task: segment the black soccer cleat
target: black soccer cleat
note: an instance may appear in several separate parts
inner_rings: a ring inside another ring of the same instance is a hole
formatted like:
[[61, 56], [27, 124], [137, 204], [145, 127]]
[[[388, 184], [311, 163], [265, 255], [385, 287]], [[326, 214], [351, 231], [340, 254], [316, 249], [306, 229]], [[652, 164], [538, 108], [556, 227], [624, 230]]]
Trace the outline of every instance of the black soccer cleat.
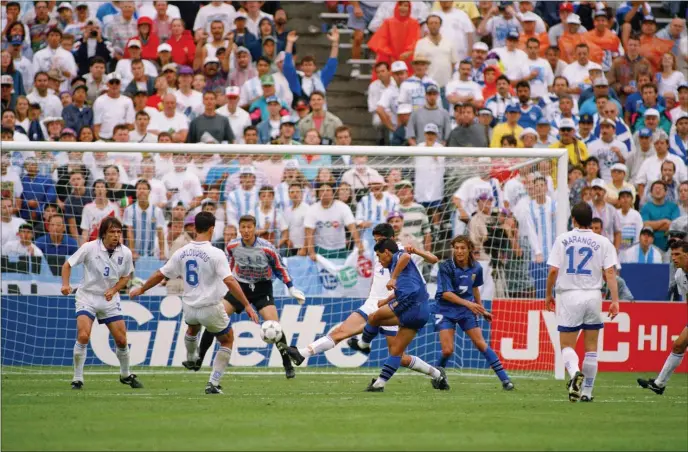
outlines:
[[431, 380], [432, 388], [440, 390], [450, 390], [450, 386], [447, 379], [446, 372], [444, 368], [438, 368], [441, 375], [437, 378]]
[[208, 382], [205, 388], [205, 394], [224, 394], [220, 385], [215, 386], [210, 382]]
[[352, 337], [347, 340], [347, 345], [352, 349], [366, 355], [369, 355], [371, 351], [370, 347], [361, 347], [357, 338], [356, 337]]
[[581, 398], [582, 385], [584, 381], [584, 375], [582, 372], [578, 371], [570, 381], [568, 385], [569, 401], [573, 403], [577, 402]]
[[143, 388], [144, 387], [142, 383], [141, 382], [137, 380], [137, 376], [135, 374], [131, 374], [127, 377], [123, 379], [120, 375], [120, 381], [121, 383], [129, 386], [135, 389]]
[[593, 396], [582, 395], [580, 399], [580, 402], [593, 402], [594, 398]]
[[645, 389], [649, 389], [658, 395], [662, 395], [665, 391], [665, 387], [661, 387], [659, 386], [655, 383], [655, 379], [650, 379], [644, 380], [646, 379], [637, 378], [637, 382], [641, 387]]
[[288, 346], [285, 350], [289, 358], [293, 363], [294, 365], [298, 366], [302, 364], [304, 362], [305, 358], [299, 353], [298, 348], [292, 346]]
[[373, 378], [371, 382], [366, 389], [365, 392], [384, 392], [384, 387], [374, 387], [374, 383], [375, 383], [377, 379], [375, 378]]
[[182, 364], [186, 369], [195, 371], [195, 372], [199, 371], [202, 367], [202, 361], [199, 357], [195, 360], [183, 361]]
[[295, 378], [296, 374], [294, 368], [290, 366], [290, 367], [285, 368], [285, 375], [287, 379], [291, 379]]
[[503, 382], [502, 385], [503, 390], [507, 391], [511, 391], [515, 390], [515, 386], [514, 385], [510, 380], [507, 380]]
[[81, 390], [83, 387], [83, 382], [81, 381], [72, 381], [71, 384], [71, 389], [76, 390]]

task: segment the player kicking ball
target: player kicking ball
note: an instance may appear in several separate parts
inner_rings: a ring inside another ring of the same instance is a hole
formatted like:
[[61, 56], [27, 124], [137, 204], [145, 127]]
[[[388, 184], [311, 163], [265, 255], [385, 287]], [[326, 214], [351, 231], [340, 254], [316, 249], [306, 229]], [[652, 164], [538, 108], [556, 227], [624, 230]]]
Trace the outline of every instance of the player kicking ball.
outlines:
[[[272, 320], [279, 322], [279, 317], [274, 301], [272, 281], [273, 274], [277, 277], [288, 287], [290, 295], [296, 299], [299, 304], [304, 304], [305, 296], [303, 292], [294, 287], [293, 282], [281, 257], [272, 244], [256, 236], [256, 218], [250, 215], [244, 215], [239, 220], [239, 230], [241, 237], [230, 242], [227, 248], [230, 266], [244, 294], [260, 315], [266, 321]], [[204, 331], [201, 341], [199, 356], [192, 361], [187, 361], [183, 363], [185, 367], [195, 370], [200, 369], [205, 355], [212, 344], [213, 336]], [[282, 357], [286, 378], [290, 379], [295, 377], [295, 372], [291, 361], [286, 351], [287, 345], [286, 335], [284, 331], [277, 345]], [[240, 314], [244, 309], [244, 305], [233, 293], [229, 292], [225, 295], [224, 308], [229, 316], [235, 313]]]
[[[661, 371], [655, 379], [647, 379], [638, 378], [637, 381], [642, 388], [649, 389], [659, 395], [662, 395], [671, 376], [677, 367], [679, 367], [688, 348], [688, 325], [682, 331], [677, 339], [673, 342], [672, 351], [667, 358]], [[671, 244], [671, 257], [676, 268], [675, 279], [680, 293], [684, 302], [688, 299], [688, 242], [684, 241], [678, 241]]]
[[[615, 248], [606, 237], [595, 234], [591, 229], [593, 214], [590, 206], [583, 202], [574, 206], [571, 212], [574, 229], [557, 237], [548, 260], [549, 270], [546, 283], [546, 306], [549, 311], [556, 311], [557, 321], [563, 360], [570, 377], [568, 384], [568, 396], [570, 402], [593, 402], [592, 392], [598, 368], [597, 355], [599, 330], [603, 328], [601, 290], [605, 277], [612, 301], [608, 315], [612, 320], [619, 314], [618, 287], [616, 277], [617, 256]], [[578, 358], [575, 349], [579, 331], [583, 330], [585, 354], [581, 373]], [[556, 303], [553, 295], [556, 282]]]
[[129, 365], [130, 356], [125, 323], [123, 319], [119, 293], [127, 284], [134, 269], [132, 254], [129, 248], [121, 244], [122, 223], [116, 217], [105, 217], [99, 226], [98, 239], [84, 244], [62, 266], [62, 295], [69, 295], [73, 292], [70, 281], [72, 267], [83, 264], [84, 268], [84, 278], [75, 295], [77, 324], [77, 339], [73, 350], [74, 374], [71, 384], [73, 390], [82, 390], [84, 382], [83, 370], [94, 319], [107, 326], [116, 344], [116, 355], [120, 363], [120, 382], [133, 388], [143, 388], [143, 384], [130, 372]]
[[[382, 266], [376, 256], [372, 283], [368, 300], [359, 308], [350, 314], [346, 320], [332, 331], [304, 348], [289, 347], [287, 351], [295, 365], [300, 365], [309, 357], [328, 351], [347, 338], [351, 338], [348, 343], [350, 347], [367, 355], [370, 351], [370, 343], [379, 332], [386, 336], [388, 347], [390, 348], [399, 326], [392, 326], [374, 327], [366, 324], [370, 315], [379, 309], [378, 304], [381, 300], [387, 300], [393, 293], [386, 286], [390, 278], [389, 269]], [[442, 370], [437, 369], [417, 357], [403, 354], [400, 365], [431, 377], [433, 386], [437, 389], [446, 390], [450, 389], [446, 376]], [[389, 223], [379, 223], [372, 231], [373, 237], [376, 242], [391, 239], [395, 236], [395, 231]], [[411, 250], [431, 264], [439, 260], [430, 253], [413, 249]], [[359, 343], [354, 336], [364, 332], [364, 339], [368, 341], [365, 347], [360, 347]]]
[[205, 389], [205, 394], [222, 394], [221, 379], [230, 361], [233, 343], [233, 333], [228, 316], [221, 301], [224, 290], [220, 290], [217, 283], [219, 279], [242, 305], [252, 321], [258, 323], [258, 317], [232, 274], [226, 257], [222, 251], [212, 246], [210, 242], [214, 232], [215, 222], [214, 214], [207, 212], [199, 212], [195, 218], [196, 239], [175, 252], [165, 265], [151, 276], [141, 287], [132, 289], [129, 296], [134, 299], [166, 279], [183, 278], [182, 306], [184, 319], [188, 326], [185, 338], [185, 344], [187, 352], [187, 359], [195, 359], [198, 335], [201, 325], [218, 339], [220, 347], [215, 357], [211, 374]]
[[453, 253], [451, 258], [441, 263], [439, 267], [436, 297], [435, 328], [439, 333], [441, 348], [440, 368], [444, 368], [454, 352], [455, 333], [457, 324], [471, 340], [501, 381], [504, 390], [513, 390], [514, 386], [497, 355], [488, 345], [484, 339], [477, 321], [478, 316], [483, 316], [487, 321], [492, 321], [492, 315], [483, 307], [479, 287], [483, 285], [483, 269], [473, 256], [474, 247], [469, 237], [465, 236], [457, 236], [451, 242]]

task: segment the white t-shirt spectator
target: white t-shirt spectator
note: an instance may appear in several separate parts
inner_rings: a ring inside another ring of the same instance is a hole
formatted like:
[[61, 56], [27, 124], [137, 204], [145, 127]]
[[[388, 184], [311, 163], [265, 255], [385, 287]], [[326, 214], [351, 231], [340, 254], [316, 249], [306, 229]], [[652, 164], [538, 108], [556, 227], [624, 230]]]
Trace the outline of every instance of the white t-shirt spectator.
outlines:
[[485, 29], [487, 33], [492, 35], [492, 43], [493, 49], [505, 46], [507, 36], [509, 31], [514, 30], [522, 31], [522, 27], [517, 18], [513, 17], [507, 20], [501, 14], [492, 17], [486, 22]]
[[[414, 158], [415, 173], [414, 178], [414, 197], [417, 202], [422, 204], [441, 201], [443, 197], [444, 187], [445, 161], [445, 157], [419, 156]], [[417, 144], [417, 147], [428, 147], [424, 142]], [[437, 142], [432, 147], [443, 147], [443, 145]]]
[[44, 96], [40, 96], [35, 89], [26, 96], [29, 103], [35, 103], [39, 104], [41, 108], [40, 119], [42, 120], [48, 117], [61, 117], [63, 108], [61, 101], [57, 96], [49, 92]]
[[143, 134], [139, 133], [136, 129], [131, 131], [130, 130], [129, 138], [129, 142], [136, 143], [157, 143], [158, 139], [157, 135], [153, 134], [154, 133], [147, 132]]
[[381, 124], [379, 116], [375, 113], [379, 102], [381, 99], [384, 92], [392, 85], [397, 86], [395, 81], [392, 77], [388, 86], [384, 86], [379, 79], [374, 81], [369, 85], [367, 98], [368, 110], [373, 115], [372, 120], [373, 125], [377, 126]]
[[18, 217], [12, 217], [9, 223], [0, 222], [0, 244], [4, 245], [11, 241], [16, 239], [19, 228], [21, 225], [26, 223], [26, 221]]
[[[120, 74], [122, 78], [121, 83], [121, 89], [123, 92], [133, 79], [133, 73], [131, 68], [132, 60], [130, 59], [122, 59], [118, 61], [118, 62], [114, 71]], [[148, 76], [154, 77], [158, 77], [158, 71], [155, 65], [149, 60], [144, 59], [142, 60], [144, 67], [144, 74]]]
[[607, 143], [600, 138], [587, 145], [589, 156], [594, 156], [599, 160], [600, 174], [602, 179], [606, 182], [611, 182], [611, 167], [616, 163], [620, 162], [618, 155], [611, 148], [618, 148], [624, 157], [624, 161], [629, 157], [630, 153], [626, 145], [622, 142], [615, 138], [611, 142]]
[[620, 218], [621, 230], [621, 244], [619, 250], [621, 252], [629, 248], [639, 241], [639, 236], [644, 224], [640, 212], [632, 208], [624, 215], [621, 209], [617, 209], [619, 220]]
[[305, 227], [304, 225], [306, 216], [309, 210], [309, 206], [303, 202], [295, 209], [291, 207], [285, 211], [284, 216], [289, 232], [289, 238], [294, 248], [299, 249], [303, 248], [305, 240]]
[[[471, 80], [466, 81], [458, 80], [452, 80], [446, 85], [445, 92], [446, 96], [452, 95], [456, 95], [463, 96], [472, 95], [474, 100], [483, 101], [482, 89], [479, 84]], [[453, 107], [449, 110], [453, 112]]]
[[635, 185], [641, 184], [648, 185], [661, 178], [661, 165], [666, 160], [672, 161], [676, 166], [675, 178], [680, 182], [687, 180], [688, 176], [684, 162], [680, 157], [668, 153], [664, 159], [660, 159], [655, 155], [653, 155], [644, 160], [634, 181]]
[[228, 118], [231, 128], [237, 142], [238, 143], [243, 143], [244, 129], [252, 124], [249, 113], [238, 107], [233, 114], [229, 112], [227, 105], [225, 105], [215, 110], [217, 114]]
[[211, 22], [219, 20], [224, 24], [224, 32], [227, 33], [234, 28], [233, 23], [236, 12], [235, 8], [231, 5], [223, 2], [220, 6], [216, 6], [210, 3], [205, 6], [200, 8], [196, 17], [193, 28], [194, 30], [203, 29], [209, 33]]
[[443, 36], [438, 45], [434, 44], [429, 37], [422, 38], [416, 43], [415, 52], [416, 55], [426, 55], [431, 62], [428, 72], [428, 76], [435, 80], [441, 88], [445, 86], [451, 79], [454, 64], [457, 62], [455, 44], [448, 38]]
[[101, 139], [111, 139], [113, 135], [113, 130], [116, 125], [121, 124], [134, 124], [135, 120], [135, 114], [133, 102], [129, 97], [123, 96], [112, 98], [107, 94], [103, 94], [97, 98], [93, 105], [94, 119], [94, 125], [99, 125], [101, 126], [99, 135]]
[[52, 69], [58, 69], [61, 73], [65, 71], [70, 73], [70, 77], [61, 82], [60, 90], [69, 90], [71, 79], [77, 76], [78, 70], [74, 57], [71, 53], [60, 47], [53, 50], [47, 46], [34, 54], [33, 59], [33, 73], [43, 72], [47, 72]]
[[204, 109], [203, 102], [203, 94], [193, 89], [188, 96], [184, 94], [180, 90], [173, 92], [177, 99], [177, 109], [191, 119], [203, 113]]
[[380, 99], [377, 104], [377, 106], [381, 106], [390, 117], [391, 122], [395, 127], [397, 124], [397, 114], [398, 100], [400, 92], [399, 88], [395, 85], [390, 84], [382, 93]]
[[120, 219], [120, 211], [118, 205], [110, 200], [102, 209], [97, 206], [95, 202], [88, 203], [83, 208], [80, 228], [87, 231], [91, 235], [97, 230], [102, 219], [108, 216], [113, 216]]
[[548, 61], [543, 58], [537, 58], [534, 60], [527, 58], [522, 68], [522, 73], [518, 78], [522, 79], [528, 77], [533, 71], [537, 71], [538, 75], [534, 79], [530, 80], [531, 93], [531, 97], [535, 98], [539, 97], [544, 99], [548, 97], [548, 88], [554, 83], [554, 75], [551, 66]]
[[29, 246], [25, 246], [17, 239], [8, 242], [2, 246], [2, 255], [11, 256], [27, 256], [31, 255], [30, 249], [32, 248], [33, 256], [43, 256], [43, 252], [33, 243], [29, 244]]
[[179, 112], [175, 112], [174, 116], [170, 118], [161, 113], [156, 119], [155, 123], [149, 124], [149, 129], [160, 132], [167, 132], [171, 134], [184, 130], [189, 130], [189, 120], [185, 115]]
[[180, 200], [187, 208], [193, 199], [204, 194], [199, 178], [193, 171], [188, 170], [181, 173], [177, 172], [172, 172], [165, 175], [162, 180], [168, 191], [176, 191], [170, 200], [170, 204], [174, 205]]
[[523, 68], [526, 67], [528, 59], [527, 55], [523, 50], [517, 49], [510, 51], [505, 47], [494, 48], [494, 52], [498, 54], [505, 69], [505, 75], [512, 81], [518, 80], [523, 72]]
[[440, 11], [433, 11], [433, 14], [438, 15], [443, 18], [440, 32], [443, 37], [453, 43], [455, 52], [456, 61], [460, 61], [470, 55], [467, 43], [467, 34], [473, 34], [476, 30], [474, 25], [467, 14], [463, 11], [454, 7], [447, 13]]
[[373, 168], [369, 166], [366, 166], [364, 171], [359, 172], [356, 168], [349, 169], [343, 174], [341, 178], [341, 182], [347, 183], [355, 190], [363, 189], [367, 188], [371, 179], [375, 177], [381, 177], [378, 171]]
[[0, 175], [0, 177], [2, 180], [2, 186], [3, 190], [7, 188], [11, 188], [15, 198], [21, 197], [23, 190], [23, 185], [20, 176], [14, 171], [8, 170], [6, 175]]
[[[591, 86], [591, 82], [589, 74], [589, 68], [596, 63], [590, 61], [583, 67], [578, 61], [574, 61], [567, 66], [562, 75], [568, 80], [569, 86], [573, 88], [578, 87], [583, 91]], [[577, 102], [579, 95], [575, 94], [573, 96], [575, 101]]]
[[314, 245], [325, 250], [338, 250], [346, 248], [346, 227], [355, 223], [355, 219], [351, 210], [347, 205], [335, 199], [329, 208], [323, 208], [321, 201], [310, 206], [304, 220], [304, 228], [314, 229]]

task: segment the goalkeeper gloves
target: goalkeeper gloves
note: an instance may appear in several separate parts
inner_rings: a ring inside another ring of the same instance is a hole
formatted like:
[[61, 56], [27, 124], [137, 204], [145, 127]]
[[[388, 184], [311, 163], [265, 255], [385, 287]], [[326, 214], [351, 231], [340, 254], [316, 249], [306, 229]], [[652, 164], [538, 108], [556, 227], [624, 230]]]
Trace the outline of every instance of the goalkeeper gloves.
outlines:
[[305, 303], [306, 299], [305, 294], [300, 290], [292, 286], [289, 290], [289, 294], [294, 298], [297, 300], [298, 304], [302, 305]]

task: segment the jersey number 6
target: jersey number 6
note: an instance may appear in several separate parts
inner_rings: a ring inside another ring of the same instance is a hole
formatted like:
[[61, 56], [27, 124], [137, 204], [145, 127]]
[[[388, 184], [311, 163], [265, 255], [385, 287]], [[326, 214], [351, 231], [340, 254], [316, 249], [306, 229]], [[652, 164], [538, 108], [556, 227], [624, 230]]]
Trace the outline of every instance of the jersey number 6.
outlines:
[[186, 275], [185, 280], [188, 285], [193, 287], [197, 286], [199, 282], [197, 270], [198, 268], [197, 261], [193, 260], [186, 261]]

